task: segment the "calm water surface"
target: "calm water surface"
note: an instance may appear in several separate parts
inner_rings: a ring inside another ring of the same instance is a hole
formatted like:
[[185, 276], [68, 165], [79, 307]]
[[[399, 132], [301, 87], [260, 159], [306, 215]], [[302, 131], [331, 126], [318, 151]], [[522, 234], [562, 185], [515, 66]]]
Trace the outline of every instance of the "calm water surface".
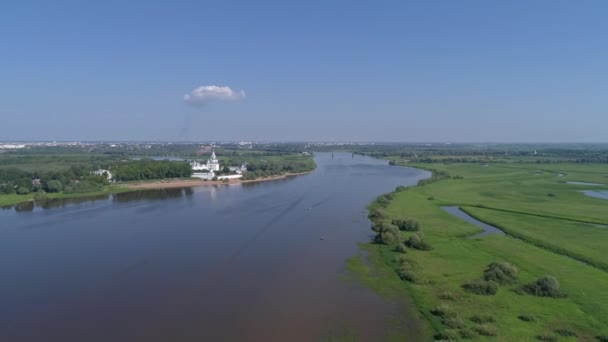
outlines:
[[468, 238], [475, 238], [482, 237], [489, 234], [494, 234], [505, 235], [504, 231], [498, 228], [485, 223], [476, 219], [468, 214], [457, 206], [445, 206], [441, 208], [448, 213], [475, 225], [483, 229], [483, 232], [473, 235]]
[[597, 198], [604, 199], [608, 200], [608, 190], [584, 190], [583, 193], [588, 196]]
[[[410, 185], [430, 175], [427, 171], [389, 166], [385, 161], [339, 153], [316, 154], [317, 170], [311, 174], [272, 182], [127, 193], [75, 203], [57, 201], [39, 205], [28, 204], [0, 211], [0, 341], [202, 341], [227, 340], [253, 341], [318, 340], [341, 331], [358, 335], [361, 340], [378, 340], [387, 330], [387, 320], [403, 303], [389, 303], [352, 281], [345, 281], [345, 259], [358, 253], [357, 241], [368, 241], [370, 232], [365, 207], [372, 199], [401, 185]], [[415, 321], [404, 323], [415, 337], [418, 333]]]

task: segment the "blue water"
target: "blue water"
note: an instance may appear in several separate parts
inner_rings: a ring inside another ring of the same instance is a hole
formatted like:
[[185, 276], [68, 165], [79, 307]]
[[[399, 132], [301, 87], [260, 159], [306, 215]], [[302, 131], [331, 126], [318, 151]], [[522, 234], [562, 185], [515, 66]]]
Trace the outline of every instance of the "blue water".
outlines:
[[443, 210], [457, 217], [475, 225], [483, 229], [483, 232], [472, 236], [469, 238], [476, 238], [484, 236], [490, 234], [497, 234], [504, 235], [505, 233], [501, 230], [493, 226], [489, 225], [474, 218], [456, 206], [447, 206], [442, 208]]

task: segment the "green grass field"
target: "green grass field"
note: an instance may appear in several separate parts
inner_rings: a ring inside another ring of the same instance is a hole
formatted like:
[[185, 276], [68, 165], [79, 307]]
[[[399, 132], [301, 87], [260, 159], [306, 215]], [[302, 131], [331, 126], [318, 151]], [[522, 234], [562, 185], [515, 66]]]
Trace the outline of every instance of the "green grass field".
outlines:
[[[608, 171], [608, 166], [567, 164], [545, 166], [541, 171], [533, 165], [528, 165], [424, 164], [420, 166], [443, 170], [464, 179], [448, 179], [394, 193], [393, 199], [382, 210], [389, 219], [415, 219], [421, 223], [425, 239], [434, 248], [428, 252], [409, 248], [404, 258], [415, 265], [421, 280], [415, 283], [401, 280], [396, 273], [378, 273], [372, 283], [369, 278], [374, 266], [353, 268], [354, 273], [363, 275], [366, 283], [381, 293], [400, 285], [402, 295], [412, 297], [420, 313], [427, 318], [430, 327], [444, 338], [454, 340], [470, 338], [477, 340], [524, 341], [555, 338], [560, 341], [595, 341], [597, 336], [608, 334], [608, 257], [602, 250], [608, 243], [608, 227], [597, 225], [608, 223], [608, 201], [584, 196], [578, 191], [589, 187], [563, 183], [570, 180], [600, 182]], [[507, 261], [519, 269], [518, 283], [500, 286], [497, 294], [485, 296], [464, 291], [461, 286], [465, 283], [480, 278], [487, 265], [496, 261]], [[481, 231], [477, 227], [447, 213], [440, 208], [445, 205], [458, 205], [482, 221], [501, 227], [510, 235], [489, 235], [475, 240], [466, 237]], [[554, 275], [559, 281], [565, 298], [537, 297], [516, 292], [520, 287], [544, 275]], [[383, 265], [394, 270], [398, 269], [394, 247], [381, 244], [367, 244], [363, 246], [370, 260], [382, 260]], [[430, 312], [439, 305], [448, 305], [457, 317], [447, 324]], [[472, 321], [471, 317], [478, 314], [491, 315], [494, 322], [480, 324]], [[535, 317], [535, 322], [527, 322], [518, 318], [523, 315]], [[578, 336], [560, 336], [560, 328], [562, 334], [574, 333]], [[413, 233], [402, 232], [402, 239]], [[592, 188], [607, 189], [606, 185]], [[372, 210], [380, 205], [376, 203], [371, 206]]]

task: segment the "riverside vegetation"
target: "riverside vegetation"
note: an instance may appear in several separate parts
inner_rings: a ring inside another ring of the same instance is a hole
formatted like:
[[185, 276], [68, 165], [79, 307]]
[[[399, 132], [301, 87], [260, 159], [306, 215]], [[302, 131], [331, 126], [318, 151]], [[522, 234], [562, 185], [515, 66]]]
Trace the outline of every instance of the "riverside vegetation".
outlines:
[[[90, 196], [129, 191], [126, 187], [121, 186], [126, 182], [168, 179], [188, 179], [193, 174], [190, 165], [182, 160], [202, 158], [196, 144], [169, 144], [145, 145], [135, 144], [113, 145], [101, 143], [80, 146], [48, 147], [37, 146], [25, 149], [0, 153], [0, 206], [6, 206], [35, 199], [45, 199]], [[234, 145], [230, 144], [216, 148], [222, 164], [236, 166], [246, 163], [249, 171], [244, 176], [245, 181], [291, 173], [310, 172], [316, 167], [311, 155], [294, 151], [291, 145], [277, 145], [261, 146], [257, 149], [240, 149]], [[103, 175], [93, 175], [92, 170], [108, 169], [113, 175], [112, 183]], [[154, 152], [163, 156], [150, 159]]]
[[[561, 163], [554, 162], [540, 166], [536, 163], [410, 163], [398, 155], [389, 157], [391, 164], [411, 166], [433, 170], [433, 176], [411, 188], [398, 187], [394, 192], [379, 197], [369, 207], [369, 216], [376, 236], [373, 242], [360, 245], [365, 254], [350, 259], [347, 266], [366, 283], [383, 295], [412, 298], [418, 310], [428, 323], [429, 339], [452, 341], [460, 340], [549, 341], [608, 341], [608, 257], [604, 252], [608, 238], [608, 201], [584, 196], [581, 190], [589, 188], [584, 185], [565, 183], [571, 181], [600, 183], [593, 188], [608, 189], [608, 166], [603, 164]], [[481, 229], [441, 210], [442, 206], [457, 206], [479, 220], [501, 228], [507, 235], [491, 234], [472, 239]], [[399, 339], [408, 337], [404, 332]]]

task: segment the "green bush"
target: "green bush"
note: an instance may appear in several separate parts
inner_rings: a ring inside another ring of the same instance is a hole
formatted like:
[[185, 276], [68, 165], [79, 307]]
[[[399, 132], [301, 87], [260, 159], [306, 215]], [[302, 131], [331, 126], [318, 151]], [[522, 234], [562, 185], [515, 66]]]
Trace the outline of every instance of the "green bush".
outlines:
[[492, 262], [487, 268], [484, 272], [484, 279], [487, 281], [492, 281], [496, 282], [500, 284], [507, 284], [511, 283], [516, 282], [518, 274], [518, 269], [514, 266], [507, 262]]
[[471, 317], [471, 321], [472, 321], [479, 324], [487, 323], [491, 323], [495, 322], [495, 318], [491, 315], [485, 315], [481, 314], [483, 315], [475, 315]]
[[536, 318], [532, 315], [522, 315], [518, 316], [519, 319], [525, 322], [535, 322], [536, 320]]
[[440, 299], [449, 300], [455, 301], [459, 299], [458, 298], [456, 295], [449, 291], [443, 291], [439, 296]]
[[608, 342], [608, 335], [600, 335], [602, 336], [597, 336], [597, 340], [601, 342]]
[[554, 330], [555, 333], [561, 336], [568, 337], [577, 337], [577, 333], [573, 331], [568, 329], [561, 328], [559, 329]]
[[476, 337], [477, 335], [477, 333], [473, 330], [469, 328], [464, 328], [459, 331], [459, 334], [462, 339], [472, 339]]
[[540, 278], [534, 282], [529, 284], [524, 285], [521, 289], [524, 292], [535, 296], [544, 297], [559, 298], [564, 296], [560, 291], [560, 285], [557, 279], [552, 276], [548, 275]]
[[458, 329], [466, 327], [465, 326], [465, 324], [463, 320], [458, 317], [447, 317], [442, 319], [442, 323], [446, 326], [450, 328]]
[[442, 341], [454, 341], [458, 340], [458, 336], [456, 333], [449, 331], [445, 331], [434, 335], [433, 339], [437, 342]]
[[416, 268], [416, 264], [408, 259], [403, 259], [397, 271], [398, 274], [402, 280], [406, 280], [415, 283], [422, 283], [422, 278]]
[[419, 222], [415, 220], [409, 219], [403, 220], [397, 219], [392, 221], [392, 224], [396, 226], [401, 230], [404, 231], [418, 231], [422, 228], [421, 227]]
[[48, 192], [54, 193], [59, 192], [61, 191], [63, 187], [61, 182], [58, 180], [51, 180], [47, 182], [46, 187]]
[[421, 233], [417, 233], [410, 236], [410, 238], [405, 243], [408, 247], [416, 249], [421, 250], [427, 251], [432, 249], [432, 247], [425, 241]]
[[537, 339], [541, 341], [545, 341], [554, 342], [558, 340], [556, 336], [550, 335], [539, 335], [538, 334]]
[[407, 252], [407, 248], [405, 244], [403, 243], [401, 243], [396, 246], [395, 250], [400, 253], [405, 253]]
[[442, 304], [432, 309], [431, 312], [434, 315], [443, 318], [454, 318], [457, 316], [457, 312], [449, 306], [445, 304]]
[[398, 243], [401, 239], [401, 234], [397, 226], [385, 222], [381, 222], [375, 225], [371, 228], [378, 233], [375, 238], [376, 242], [391, 245]]
[[475, 333], [476, 331], [479, 335], [486, 336], [496, 336], [497, 334], [497, 330], [494, 326], [486, 325], [479, 325], [474, 327]]
[[17, 189], [17, 194], [22, 195], [28, 194], [30, 193], [30, 189], [29, 189], [25, 187], [20, 187], [18, 188]]
[[498, 285], [496, 282], [492, 281], [479, 280], [475, 280], [468, 283], [462, 284], [462, 288], [469, 292], [480, 295], [495, 295], [498, 290]]

